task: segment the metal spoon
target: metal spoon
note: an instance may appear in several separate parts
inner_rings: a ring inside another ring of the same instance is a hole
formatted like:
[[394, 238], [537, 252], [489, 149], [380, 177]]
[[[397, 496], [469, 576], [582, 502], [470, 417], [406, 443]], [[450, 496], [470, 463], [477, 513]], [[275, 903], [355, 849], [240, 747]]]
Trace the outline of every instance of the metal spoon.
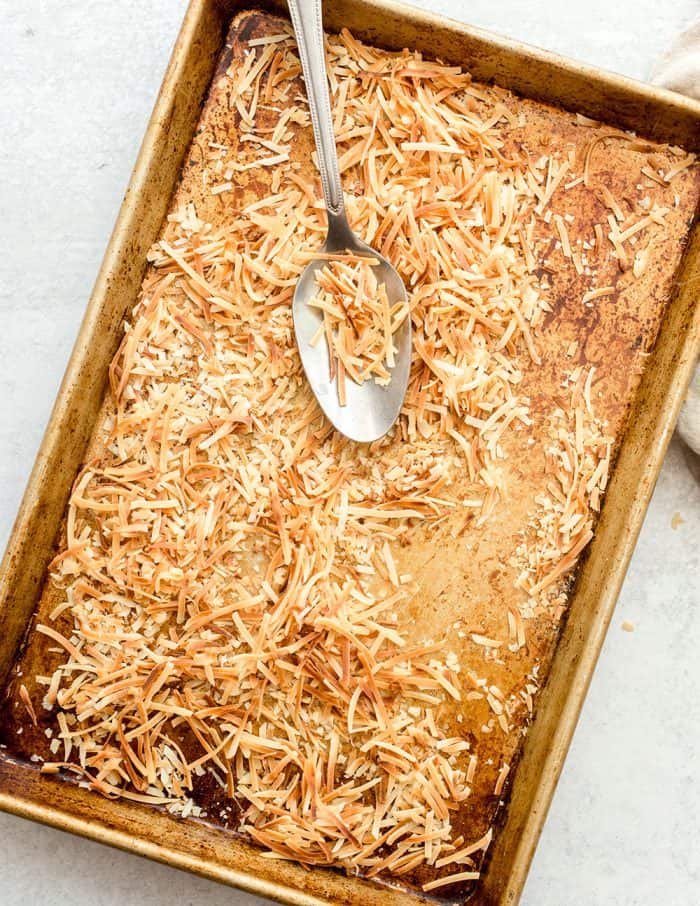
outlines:
[[[382, 387], [370, 378], [360, 385], [349, 379], [346, 384], [346, 405], [340, 406], [336, 387], [330, 380], [328, 350], [325, 342], [311, 343], [322, 320], [321, 312], [307, 304], [316, 293], [316, 271], [328, 261], [321, 258], [312, 261], [303, 272], [296, 286], [293, 303], [293, 319], [298, 346], [305, 373], [323, 411], [336, 428], [347, 437], [357, 442], [370, 442], [382, 437], [396, 421], [405, 397], [411, 365], [411, 334], [410, 317], [405, 318], [393, 337], [396, 348], [395, 362], [388, 385]], [[378, 284], [384, 284], [390, 305], [406, 300], [405, 286], [395, 268], [381, 255], [355, 236], [348, 223], [345, 210], [333, 129], [323, 41], [321, 0], [287, 0], [299, 50], [311, 114], [328, 222], [327, 238], [321, 249], [321, 253], [340, 253], [348, 251], [375, 258], [378, 263], [374, 271]]]

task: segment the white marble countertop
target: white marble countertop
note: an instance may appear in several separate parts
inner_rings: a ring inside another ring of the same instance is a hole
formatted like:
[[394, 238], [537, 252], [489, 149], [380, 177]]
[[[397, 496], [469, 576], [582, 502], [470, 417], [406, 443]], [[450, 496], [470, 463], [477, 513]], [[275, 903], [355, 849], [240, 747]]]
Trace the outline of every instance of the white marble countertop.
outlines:
[[[4, 545], [61, 378], [185, 5], [184, 0], [62, 0], [0, 0], [0, 29], [2, 206], [0, 248], [0, 546]], [[666, 906], [689, 906], [700, 901], [700, 716], [698, 640], [700, 636], [700, 489], [677, 440], [669, 452], [523, 896], [523, 906], [630, 906], [661, 902]], [[256, 898], [8, 815], [0, 815], [0, 902], [6, 906], [74, 904], [96, 906], [164, 906], [172, 900], [202, 906], [263, 903]], [[700, 0], [588, 0], [576, 3], [543, 0], [420, 0], [420, 5], [637, 78], [646, 78], [653, 60], [675, 32], [700, 12]], [[621, 630], [623, 620], [635, 624], [633, 633]]]

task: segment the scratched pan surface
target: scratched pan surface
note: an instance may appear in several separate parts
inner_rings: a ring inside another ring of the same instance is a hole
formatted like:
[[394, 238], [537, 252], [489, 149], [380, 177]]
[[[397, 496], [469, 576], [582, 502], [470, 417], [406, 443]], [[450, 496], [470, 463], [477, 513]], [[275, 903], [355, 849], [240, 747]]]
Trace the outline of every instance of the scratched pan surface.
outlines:
[[[89, 306], [0, 573], [0, 688], [4, 684], [37, 603], [71, 485], [88, 444], [103, 399], [107, 366], [118, 344], [123, 316], [135, 303], [144, 269], [146, 250], [157, 237], [231, 18], [244, 4], [193, 0], [187, 13]], [[690, 288], [700, 275], [700, 232], [697, 227], [676, 279], [678, 290], [665, 314], [661, 333], [640, 385], [593, 545], [578, 575], [568, 618], [513, 783], [509, 806], [482, 883], [470, 903], [516, 903], [525, 877], [683, 395], [699, 344], [700, 316]], [[181, 821], [143, 806], [107, 801], [75, 786], [40, 775], [35, 766], [0, 752], [0, 807], [289, 903], [416, 903], [416, 894], [372, 886], [331, 871], [308, 872], [295, 865], [265, 860], [258, 850], [203, 822]], [[396, 4], [338, 0], [324, 5], [328, 29], [346, 26], [367, 41], [390, 48], [411, 47], [467, 66], [479, 80], [496, 82], [532, 98], [563, 107], [697, 151], [700, 140], [700, 106], [679, 97], [593, 70]]]

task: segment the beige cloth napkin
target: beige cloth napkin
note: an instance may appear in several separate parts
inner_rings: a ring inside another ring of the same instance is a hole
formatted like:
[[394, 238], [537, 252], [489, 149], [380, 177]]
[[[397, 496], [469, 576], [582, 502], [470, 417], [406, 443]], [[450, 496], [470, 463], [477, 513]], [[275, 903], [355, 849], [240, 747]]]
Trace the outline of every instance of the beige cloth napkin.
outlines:
[[[661, 56], [652, 72], [652, 80], [663, 87], [700, 99], [700, 19], [697, 19], [675, 39], [666, 52]], [[680, 413], [677, 429], [682, 438], [696, 453], [700, 455], [700, 362], [696, 367], [686, 401]]]

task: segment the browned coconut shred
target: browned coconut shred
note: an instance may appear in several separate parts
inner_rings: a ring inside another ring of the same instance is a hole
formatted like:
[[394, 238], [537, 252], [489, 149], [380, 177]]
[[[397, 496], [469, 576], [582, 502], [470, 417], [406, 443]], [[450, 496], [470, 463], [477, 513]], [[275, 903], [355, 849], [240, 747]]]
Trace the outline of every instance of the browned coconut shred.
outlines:
[[[177, 814], [198, 816], [197, 784], [206, 774], [237, 807], [236, 826], [273, 856], [312, 865], [336, 864], [369, 876], [463, 863], [469, 868], [422, 884], [426, 891], [479, 878], [477, 859], [491, 842], [491, 829], [474, 828], [474, 843], [455, 833], [451, 818], [468, 799], [481, 765], [465, 734], [442, 726], [440, 709], [448, 699], [486, 698], [493, 720], [482, 732], [510, 729], [502, 692], [449, 667], [444, 641], [409, 646], [396, 614], [415, 591], [412, 578], [399, 572], [397, 551], [416, 523], [434, 524], [458, 507], [486, 521], [501, 499], [503, 438], [531, 420], [517, 358], [539, 362], [537, 329], [546, 310], [536, 272], [540, 251], [535, 229], [547, 223], [552, 197], [579, 180], [588, 183], [594, 138], [580, 174], [569, 158], [532, 162], [525, 151], [505, 151], [499, 123], [510, 120], [504, 107], [482, 119], [476, 104], [486, 98], [467, 73], [408, 52], [390, 55], [365, 46], [346, 31], [328, 43], [336, 127], [346, 179], [348, 216], [355, 230], [396, 265], [409, 291], [415, 353], [404, 409], [394, 432], [370, 448], [349, 444], [324, 421], [306, 384], [292, 332], [291, 299], [297, 278], [323, 240], [325, 223], [315, 184], [294, 158], [290, 124], [309, 127], [293, 40], [284, 32], [254, 41], [225, 79], [230, 108], [240, 114], [244, 135], [231, 160], [226, 144], [209, 144], [210, 193], [225, 198], [261, 167], [271, 171], [269, 195], [233, 209], [224, 228], [208, 227], [189, 200], [171, 212], [109, 377], [115, 412], [104, 423], [103, 446], [76, 480], [67, 515], [65, 548], [53, 563], [53, 579], [65, 596], [53, 615], [73, 620], [65, 635], [46, 625], [36, 627], [58, 645], [62, 660], [52, 676], [40, 678], [58, 726], [46, 772], [68, 769], [102, 794], [161, 804]], [[606, 485], [612, 444], [592, 410], [593, 373], [582, 371], [570, 377], [570, 409], [554, 411], [547, 423], [549, 487], [516, 554], [519, 594], [536, 601], [554, 598], [587, 541]], [[386, 382], [392, 371], [394, 334], [409, 312], [391, 304], [364, 261], [336, 254], [321, 270], [316, 300], [339, 394], [344, 380]], [[526, 611], [511, 607], [500, 639], [469, 631], [476, 661], [526, 644]], [[639, 225], [614, 219], [595, 232], [598, 247], [608, 235], [622, 266], [626, 242], [664, 218], [662, 212]], [[558, 216], [548, 234], [572, 254], [565, 223]], [[530, 713], [537, 684], [534, 675], [518, 695]], [[503, 763], [493, 794], [502, 793], [509, 767]], [[586, 301], [613, 290], [590, 287]], [[258, 114], [276, 110], [277, 126]]]

